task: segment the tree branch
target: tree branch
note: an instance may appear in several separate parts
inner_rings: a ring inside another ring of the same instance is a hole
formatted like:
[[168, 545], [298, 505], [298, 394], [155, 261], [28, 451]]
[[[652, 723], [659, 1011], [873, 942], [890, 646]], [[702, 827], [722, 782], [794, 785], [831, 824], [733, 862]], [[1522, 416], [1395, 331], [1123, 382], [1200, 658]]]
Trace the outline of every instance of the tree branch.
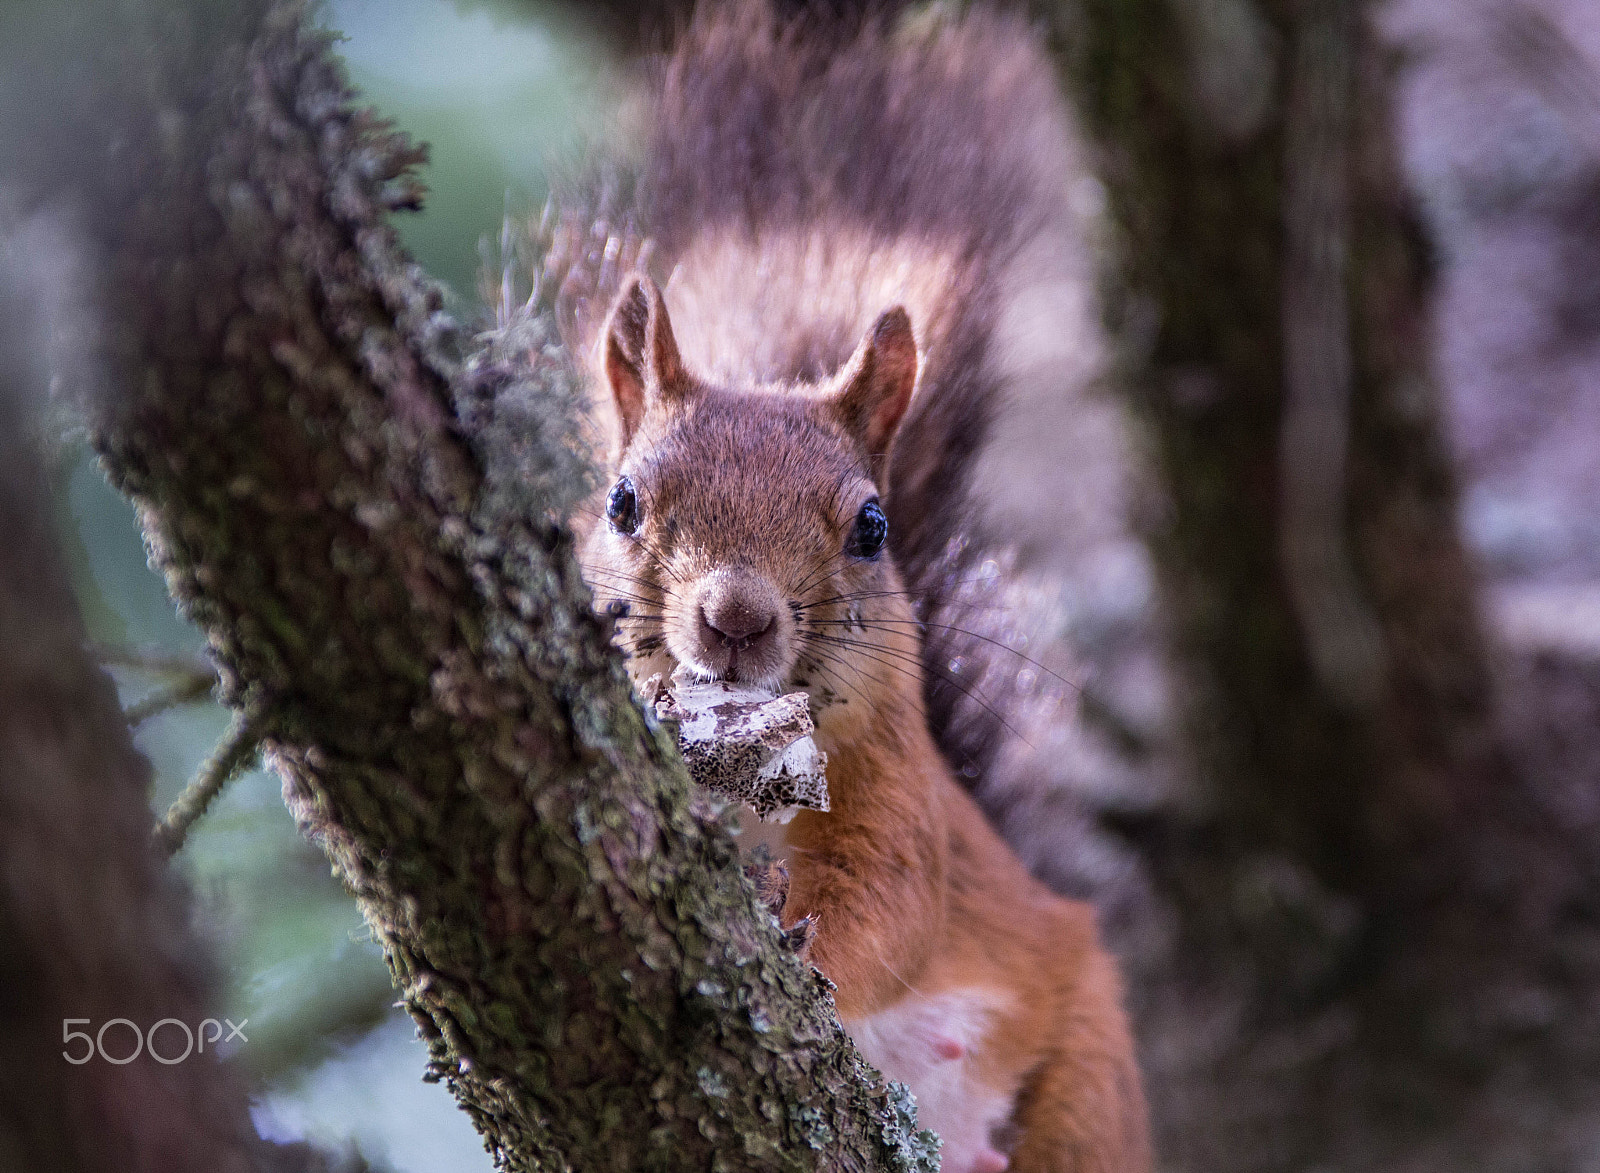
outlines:
[[236, 713], [228, 731], [157, 825], [153, 834], [157, 847], [164, 857], [171, 857], [181, 848], [192, 825], [198, 820], [221, 791], [253, 758], [259, 748], [260, 736], [254, 714], [247, 709]]
[[136, 728], [153, 717], [170, 709], [208, 698], [216, 682], [215, 673], [208, 669], [181, 679], [176, 683], [159, 689], [126, 708], [124, 715], [130, 728]]

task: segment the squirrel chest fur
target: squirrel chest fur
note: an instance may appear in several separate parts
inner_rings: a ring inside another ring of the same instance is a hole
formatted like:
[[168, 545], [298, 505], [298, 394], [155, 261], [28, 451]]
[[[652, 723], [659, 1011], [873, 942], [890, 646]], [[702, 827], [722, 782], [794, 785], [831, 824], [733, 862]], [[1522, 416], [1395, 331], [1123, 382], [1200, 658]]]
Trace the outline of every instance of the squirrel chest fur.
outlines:
[[[1048, 214], [1035, 156], [1056, 104], [1047, 65], [1025, 28], [982, 11], [909, 29], [871, 22], [850, 31], [784, 23], [749, 3], [698, 15], [655, 81], [650, 130], [622, 230], [614, 208], [567, 213], [566, 317], [575, 343], [592, 355], [598, 414], [609, 431], [610, 473], [581, 550], [599, 605], [612, 610], [636, 680], [675, 670], [810, 696], [818, 744], [828, 755], [829, 812], [801, 811], [785, 829], [790, 882], [783, 923], [812, 918], [809, 957], [835, 985], [839, 1016], [866, 1057], [917, 1095], [921, 1125], [940, 1132], [950, 1173], [1051, 1170], [1138, 1171], [1149, 1168], [1143, 1098], [1114, 964], [1099, 943], [1091, 910], [1055, 895], [1028, 874], [956, 780], [928, 725], [916, 599], [964, 507], [972, 454], [1005, 387], [994, 341], [1010, 278]], [[605, 242], [602, 259], [583, 259], [598, 219]], [[1021, 129], [987, 134], [1011, 118]]]

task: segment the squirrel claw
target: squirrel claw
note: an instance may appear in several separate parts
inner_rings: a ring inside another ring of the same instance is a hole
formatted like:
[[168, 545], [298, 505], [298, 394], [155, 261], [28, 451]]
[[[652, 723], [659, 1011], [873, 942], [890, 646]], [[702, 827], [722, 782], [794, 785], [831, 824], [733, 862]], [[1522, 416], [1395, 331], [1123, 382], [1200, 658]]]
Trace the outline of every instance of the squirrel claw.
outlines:
[[797, 954], [802, 961], [807, 959], [810, 946], [816, 935], [816, 921], [813, 916], [808, 915], [798, 920], [783, 933], [784, 945]]
[[786, 901], [789, 885], [789, 873], [783, 863], [773, 859], [763, 843], [752, 850], [743, 868], [745, 876], [754, 884], [758, 898], [774, 916], [780, 916]]
[[[774, 861], [765, 844], [759, 844], [751, 850], [743, 867], [744, 874], [755, 886], [757, 896], [768, 910], [781, 921], [781, 915], [786, 902], [790, 883], [788, 870], [781, 861]], [[816, 922], [814, 916], [806, 915], [782, 932], [783, 945], [803, 961], [807, 959], [810, 945], [816, 934]]]

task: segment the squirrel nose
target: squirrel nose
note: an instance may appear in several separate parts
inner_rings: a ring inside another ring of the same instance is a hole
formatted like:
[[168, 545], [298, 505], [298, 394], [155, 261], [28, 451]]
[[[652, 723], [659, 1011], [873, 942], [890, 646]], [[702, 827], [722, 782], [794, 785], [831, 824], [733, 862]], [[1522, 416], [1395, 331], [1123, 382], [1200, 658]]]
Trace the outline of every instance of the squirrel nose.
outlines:
[[702, 603], [701, 609], [703, 621], [713, 634], [726, 643], [748, 646], [771, 630], [777, 617], [774, 611], [740, 595], [732, 594], [717, 598], [709, 598]]
[[758, 680], [780, 670], [784, 656], [780, 608], [784, 605], [783, 598], [761, 574], [734, 565], [719, 569], [704, 580], [697, 604], [698, 630], [693, 638], [694, 658], [701, 668], [729, 680]]

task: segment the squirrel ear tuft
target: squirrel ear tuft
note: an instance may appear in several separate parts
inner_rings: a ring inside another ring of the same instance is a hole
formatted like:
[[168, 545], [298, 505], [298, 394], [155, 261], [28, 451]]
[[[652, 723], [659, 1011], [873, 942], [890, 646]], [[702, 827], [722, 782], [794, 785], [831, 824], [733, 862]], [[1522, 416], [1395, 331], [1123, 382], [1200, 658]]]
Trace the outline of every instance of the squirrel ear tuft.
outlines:
[[604, 346], [604, 370], [615, 400], [621, 431], [621, 446], [625, 449], [636, 431], [649, 401], [682, 399], [688, 392], [689, 382], [675, 341], [662, 294], [649, 275], [638, 275], [629, 280], [618, 298], [606, 328]]
[[843, 369], [833, 402], [842, 422], [867, 452], [874, 476], [881, 484], [889, 447], [911, 400], [917, 377], [918, 355], [909, 315], [903, 307], [897, 306], [883, 313]]

